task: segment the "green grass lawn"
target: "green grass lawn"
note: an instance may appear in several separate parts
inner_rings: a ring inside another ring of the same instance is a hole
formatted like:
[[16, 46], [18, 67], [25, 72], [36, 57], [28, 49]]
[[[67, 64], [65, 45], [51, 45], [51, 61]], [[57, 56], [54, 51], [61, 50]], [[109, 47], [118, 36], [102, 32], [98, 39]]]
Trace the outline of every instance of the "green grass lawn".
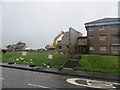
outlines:
[[118, 57], [119, 56], [114, 56], [100, 55], [82, 55], [82, 59], [80, 60], [75, 68], [78, 69], [86, 71], [100, 72], [113, 73], [120, 73], [120, 68], [119, 70], [120, 65], [120, 63], [119, 65], [120, 59], [117, 58], [120, 58], [120, 56]]
[[[18, 64], [34, 64], [40, 66], [44, 66], [42, 67], [46, 66], [42, 63], [48, 64], [49, 62], [50, 67], [57, 67], [64, 63], [66, 59], [67, 60], [68, 59], [68, 55], [67, 54], [63, 54], [51, 53], [52, 54], [46, 53], [37, 53], [33, 52], [31, 53], [27, 53], [27, 55], [26, 56], [22, 56], [22, 52], [7, 52], [6, 54], [2, 54], [2, 62], [14, 62]], [[53, 55], [53, 58], [52, 59], [48, 59], [48, 55]], [[20, 57], [24, 58], [24, 60], [20, 60], [20, 58]], [[32, 61], [29, 60], [32, 59]], [[15, 60], [18, 59], [19, 59], [19, 60]]]
[[[22, 56], [22, 52], [7, 52], [6, 54], [2, 54], [2, 57], [0, 54], [0, 58], [2, 58], [2, 62], [14, 62], [20, 64], [34, 64], [39, 66], [46, 67], [43, 63], [48, 64], [49, 62], [49, 66], [52, 67], [57, 67], [64, 63], [68, 58], [69, 55], [67, 54], [61, 54], [53, 53], [49, 55], [53, 55], [53, 59], [48, 59], [48, 55], [50, 54], [46, 53], [27, 53], [27, 55], [26, 56]], [[76, 66], [75, 69], [87, 71], [99, 72], [112, 73], [119, 73], [120, 75], [119, 65], [120, 67], [118, 56], [114, 56], [100, 55], [81, 55], [82, 57]], [[19, 59], [21, 58], [20, 57], [24, 58], [24, 60], [23, 61]], [[29, 60], [32, 59], [32, 61]], [[18, 59], [20, 60], [16, 60], [17, 59]]]

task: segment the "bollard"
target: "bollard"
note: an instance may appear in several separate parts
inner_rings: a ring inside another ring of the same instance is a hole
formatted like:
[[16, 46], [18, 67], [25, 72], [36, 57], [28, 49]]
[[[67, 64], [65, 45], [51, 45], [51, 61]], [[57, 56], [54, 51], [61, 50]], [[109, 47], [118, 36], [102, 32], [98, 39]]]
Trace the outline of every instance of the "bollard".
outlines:
[[15, 63], [14, 62], [10, 62], [7, 64], [11, 65]]
[[8, 50], [2, 49], [2, 53], [4, 53], [4, 55], [7, 51]]
[[29, 67], [35, 67], [37, 65], [30, 64]]

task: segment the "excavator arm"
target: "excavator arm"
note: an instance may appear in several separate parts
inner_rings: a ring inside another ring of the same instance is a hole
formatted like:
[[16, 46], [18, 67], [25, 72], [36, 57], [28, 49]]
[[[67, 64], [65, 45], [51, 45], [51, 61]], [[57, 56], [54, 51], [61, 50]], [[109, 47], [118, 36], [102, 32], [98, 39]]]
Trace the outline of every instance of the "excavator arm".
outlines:
[[57, 39], [63, 34], [64, 34], [64, 31], [60, 31], [62, 32], [56, 36], [53, 43], [53, 45], [55, 48], [57, 44], [56, 43]]
[[64, 31], [60, 31], [62, 32], [56, 36], [53, 42], [53, 45], [50, 46], [50, 45], [45, 46], [46, 49], [51, 50], [55, 49], [57, 44], [56, 43], [57, 39], [63, 34], [64, 34]]

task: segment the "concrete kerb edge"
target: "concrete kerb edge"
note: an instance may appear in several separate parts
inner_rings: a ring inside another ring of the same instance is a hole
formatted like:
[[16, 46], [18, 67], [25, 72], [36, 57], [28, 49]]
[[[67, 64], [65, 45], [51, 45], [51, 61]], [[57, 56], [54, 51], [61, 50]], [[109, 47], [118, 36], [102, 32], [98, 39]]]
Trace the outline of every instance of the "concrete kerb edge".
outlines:
[[43, 70], [42, 69], [40, 70], [36, 69], [32, 69], [21, 67], [10, 66], [4, 65], [0, 65], [0, 66], [5, 67], [13, 68], [17, 69], [26, 70], [39, 72], [51, 73], [56, 74], [66, 75], [73, 76], [81, 76], [79, 75], [74, 75], [65, 73], [55, 72]]
[[59, 72], [56, 72], [52, 71], [54, 72], [50, 71], [43, 70], [41, 69], [42, 70], [34, 69], [30, 68], [32, 69], [29, 68], [19, 67], [4, 65], [0, 65], [2, 67], [6, 67], [18, 69], [25, 70], [33, 71], [47, 73], [58, 74], [62, 75], [73, 76], [77, 76], [86, 78], [99, 79], [113, 80], [114, 81], [118, 80], [119, 79], [115, 79], [106, 77], [107, 78], [101, 77], [95, 77], [82, 75], [74, 74], [63, 73]]

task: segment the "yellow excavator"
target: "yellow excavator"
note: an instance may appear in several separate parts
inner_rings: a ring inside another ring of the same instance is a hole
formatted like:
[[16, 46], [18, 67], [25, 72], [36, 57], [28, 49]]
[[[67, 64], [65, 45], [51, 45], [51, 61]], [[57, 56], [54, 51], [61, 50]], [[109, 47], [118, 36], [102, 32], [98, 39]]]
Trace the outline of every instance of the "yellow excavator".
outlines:
[[55, 49], [57, 45], [56, 42], [59, 37], [63, 34], [64, 34], [64, 31], [60, 31], [62, 32], [56, 36], [54, 40], [53, 45], [50, 46], [50, 45], [45, 46], [46, 49], [49, 50], [54, 50]]

